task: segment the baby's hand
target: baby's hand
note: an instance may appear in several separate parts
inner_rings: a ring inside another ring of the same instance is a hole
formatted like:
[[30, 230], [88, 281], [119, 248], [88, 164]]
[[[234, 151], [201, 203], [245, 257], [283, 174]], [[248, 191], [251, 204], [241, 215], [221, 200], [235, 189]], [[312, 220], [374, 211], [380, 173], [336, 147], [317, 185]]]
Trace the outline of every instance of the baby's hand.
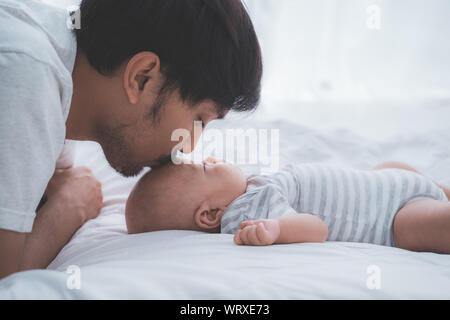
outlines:
[[280, 227], [278, 221], [271, 219], [264, 220], [246, 221], [241, 223], [240, 226], [241, 229], [237, 231], [234, 237], [234, 242], [238, 245], [264, 246], [271, 245], [277, 240], [280, 234]]

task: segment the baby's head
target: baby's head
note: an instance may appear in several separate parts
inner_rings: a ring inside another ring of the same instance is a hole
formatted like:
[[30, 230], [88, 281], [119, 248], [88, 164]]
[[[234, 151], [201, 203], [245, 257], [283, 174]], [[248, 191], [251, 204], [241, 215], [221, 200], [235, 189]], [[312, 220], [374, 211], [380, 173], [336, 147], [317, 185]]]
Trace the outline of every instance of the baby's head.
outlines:
[[136, 184], [129, 197], [126, 206], [126, 224], [130, 234], [164, 230], [192, 230], [210, 232], [220, 232], [221, 218], [228, 205], [245, 192], [247, 187], [247, 180], [239, 167], [213, 159], [209, 159], [199, 164], [190, 161], [177, 165], [171, 163], [151, 170]]

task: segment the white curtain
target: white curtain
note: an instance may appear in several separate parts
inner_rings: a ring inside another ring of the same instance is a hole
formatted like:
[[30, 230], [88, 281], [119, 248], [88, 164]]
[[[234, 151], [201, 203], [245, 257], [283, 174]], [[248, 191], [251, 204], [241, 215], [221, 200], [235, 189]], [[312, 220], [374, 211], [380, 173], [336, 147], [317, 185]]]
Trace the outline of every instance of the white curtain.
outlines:
[[446, 99], [450, 97], [450, 1], [446, 0], [245, 0], [256, 26], [263, 48], [265, 65], [264, 98], [271, 101], [288, 100], [302, 101], [383, 100]]

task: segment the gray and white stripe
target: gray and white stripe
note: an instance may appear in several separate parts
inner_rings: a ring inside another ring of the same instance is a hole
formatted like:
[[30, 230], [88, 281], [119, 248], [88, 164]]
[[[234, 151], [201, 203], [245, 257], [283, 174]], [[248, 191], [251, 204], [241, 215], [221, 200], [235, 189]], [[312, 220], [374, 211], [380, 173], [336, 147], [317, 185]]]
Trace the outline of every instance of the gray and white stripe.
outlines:
[[429, 178], [410, 171], [398, 169], [386, 169], [374, 171], [345, 168], [322, 164], [287, 165], [282, 171], [270, 176], [249, 176], [247, 192], [232, 203], [226, 211], [222, 219], [222, 233], [233, 233], [237, 231], [241, 221], [274, 218], [288, 214], [303, 213], [309, 213], [318, 216], [327, 224], [329, 231], [328, 241], [363, 242], [389, 246], [395, 246], [393, 230], [393, 223], [396, 213], [406, 204], [422, 199], [432, 199], [444, 201], [448, 201], [443, 191]]

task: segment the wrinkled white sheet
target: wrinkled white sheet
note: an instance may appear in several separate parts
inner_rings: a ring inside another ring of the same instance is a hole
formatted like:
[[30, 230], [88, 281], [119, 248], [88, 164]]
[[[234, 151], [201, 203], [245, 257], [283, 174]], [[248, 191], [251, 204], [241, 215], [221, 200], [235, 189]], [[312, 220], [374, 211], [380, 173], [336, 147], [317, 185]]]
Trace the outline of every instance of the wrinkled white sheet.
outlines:
[[[75, 235], [46, 270], [21, 272], [0, 281], [0, 298], [53, 299], [290, 299], [450, 299], [450, 256], [427, 253], [415, 253], [399, 249], [359, 243], [329, 242], [322, 244], [298, 244], [263, 247], [241, 247], [233, 244], [232, 235], [210, 234], [188, 231], [168, 231], [127, 236], [123, 211], [126, 199], [137, 178], [129, 179], [122, 178], [107, 165], [98, 145], [89, 143], [78, 143], [75, 164], [90, 166], [102, 183], [105, 204], [99, 217], [85, 224]], [[367, 169], [382, 161], [391, 160], [406, 161], [439, 182], [450, 185], [450, 133], [432, 131], [424, 135], [403, 135], [388, 142], [375, 142], [358, 136], [347, 130], [318, 131], [283, 121], [253, 123], [248, 120], [216, 122], [212, 127], [221, 128], [280, 128], [281, 165], [286, 163], [325, 162]], [[72, 274], [65, 273], [71, 265], [79, 266], [81, 289], [69, 289], [67, 282]], [[379, 274], [380, 289], [369, 289], [368, 284]], [[373, 274], [369, 266], [376, 266], [379, 273]]]

